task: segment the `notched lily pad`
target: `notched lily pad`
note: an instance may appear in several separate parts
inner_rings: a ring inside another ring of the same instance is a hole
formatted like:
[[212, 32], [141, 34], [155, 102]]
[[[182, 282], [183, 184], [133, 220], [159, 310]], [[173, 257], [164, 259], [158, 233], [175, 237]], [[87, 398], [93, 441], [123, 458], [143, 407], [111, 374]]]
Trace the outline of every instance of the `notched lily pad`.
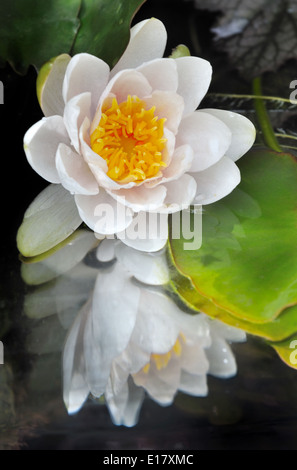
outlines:
[[282, 342], [276, 343], [270, 343], [274, 348], [280, 357], [286, 364], [295, 369], [297, 369], [297, 333], [294, 335]]
[[[296, 158], [289, 154], [280, 154], [265, 150], [266, 151], [252, 151], [239, 162], [242, 178], [240, 186], [229, 196], [217, 203], [205, 207], [202, 222], [202, 247], [195, 251], [187, 251], [183, 249], [184, 238], [170, 240], [170, 246], [173, 262], [182, 275], [188, 277], [199, 294], [208, 299], [214, 304], [240, 320], [260, 324], [272, 321], [286, 308], [297, 304], [297, 258], [296, 241], [297, 219], [296, 207], [297, 195], [297, 171]], [[250, 197], [255, 202], [251, 205], [247, 202]]]
[[38, 69], [51, 58], [63, 53], [74, 54], [82, 52], [88, 52], [103, 59], [111, 66], [115, 64], [128, 44], [130, 25], [132, 18], [144, 0], [53, 0], [49, 2], [32, 0], [2, 0], [0, 4], [0, 62], [4, 65], [7, 60], [18, 73], [25, 73], [31, 63]]
[[136, 12], [144, 2], [145, 0], [83, 0], [81, 10], [79, 15], [81, 26], [75, 39], [72, 51], [72, 54], [83, 52], [87, 52], [101, 58], [111, 66], [114, 66], [124, 51], [129, 41], [129, 33], [131, 20]]
[[78, 31], [80, 24], [78, 16], [81, 4], [81, 0], [51, 0], [50, 2], [31, 0], [18, 0], [12, 1], [6, 0], [2, 0], [0, 4], [0, 57], [3, 62], [8, 61], [17, 72], [25, 73], [29, 65], [33, 64], [38, 68], [49, 59], [64, 52], [69, 52], [73, 43], [74, 38]]

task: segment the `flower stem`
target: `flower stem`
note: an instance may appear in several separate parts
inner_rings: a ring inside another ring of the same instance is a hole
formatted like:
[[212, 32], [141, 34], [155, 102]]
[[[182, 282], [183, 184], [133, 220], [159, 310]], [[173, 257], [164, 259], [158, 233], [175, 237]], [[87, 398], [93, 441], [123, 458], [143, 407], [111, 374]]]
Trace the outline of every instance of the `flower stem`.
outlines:
[[[256, 97], [254, 101], [255, 101], [255, 109], [258, 121], [263, 134], [264, 140], [267, 146], [273, 150], [277, 152], [281, 152], [283, 151], [278, 142], [271, 124], [267, 110], [264, 101], [260, 98]], [[253, 79], [253, 93], [257, 96], [261, 96], [262, 94], [261, 77], [257, 77]]]

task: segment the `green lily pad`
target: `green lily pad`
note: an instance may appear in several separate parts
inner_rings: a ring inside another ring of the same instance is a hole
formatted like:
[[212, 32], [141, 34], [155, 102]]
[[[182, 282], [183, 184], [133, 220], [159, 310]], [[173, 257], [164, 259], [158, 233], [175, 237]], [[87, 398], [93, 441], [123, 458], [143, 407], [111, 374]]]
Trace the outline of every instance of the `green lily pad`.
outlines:
[[75, 39], [72, 54], [83, 52], [89, 53], [101, 58], [111, 66], [114, 66], [124, 51], [128, 43], [131, 20], [135, 13], [144, 2], [144, 0], [83, 0], [81, 10], [79, 15], [81, 23], [81, 26]]
[[271, 345], [276, 351], [280, 357], [286, 364], [295, 369], [297, 369], [297, 332], [296, 334], [285, 340], [281, 342], [275, 342], [277, 343], [270, 342]]
[[25, 73], [29, 65], [33, 64], [38, 68], [49, 59], [62, 53], [70, 51], [75, 37], [78, 31], [80, 24], [78, 16], [81, 4], [81, 0], [51, 0], [50, 2], [31, 0], [2, 0], [0, 3], [0, 57], [3, 62], [8, 61], [17, 72]]
[[289, 154], [281, 154], [266, 150], [251, 152], [239, 161], [242, 178], [239, 188], [220, 202], [205, 207], [202, 222], [202, 247], [198, 250], [183, 250], [185, 239], [170, 239], [170, 247], [173, 262], [181, 274], [189, 278], [199, 294], [208, 299], [215, 305], [240, 320], [259, 324], [271, 321], [287, 308], [297, 304], [297, 257], [296, 242], [297, 220], [297, 171], [296, 158]]
[[52, 57], [55, 57], [63, 53], [74, 54], [82, 52], [88, 52], [102, 58], [110, 65], [114, 65], [123, 52], [129, 40], [129, 31], [132, 18], [144, 0], [53, 0], [49, 2], [32, 0], [1, 0], [0, 5], [0, 62], [8, 61], [15, 70], [20, 73], [25, 73], [29, 65], [33, 65], [38, 69]]
[[194, 287], [190, 280], [177, 272], [174, 272], [172, 266], [171, 271], [172, 278], [171, 281], [171, 289], [188, 308], [191, 313], [195, 314], [199, 312], [203, 312], [211, 317], [221, 321], [227, 324], [241, 329], [248, 333], [261, 337], [272, 342], [280, 342], [296, 333], [297, 336], [297, 305], [286, 309], [277, 317], [269, 322], [261, 323], [255, 323], [244, 320], [215, 305], [211, 300], [201, 295]]

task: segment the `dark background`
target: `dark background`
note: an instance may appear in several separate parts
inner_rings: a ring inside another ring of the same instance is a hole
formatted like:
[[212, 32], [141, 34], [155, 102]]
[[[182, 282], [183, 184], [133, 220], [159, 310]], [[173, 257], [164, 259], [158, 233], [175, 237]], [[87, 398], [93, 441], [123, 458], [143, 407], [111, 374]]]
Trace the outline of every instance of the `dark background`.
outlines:
[[[19, 274], [20, 264], [15, 240], [17, 230], [22, 220], [24, 212], [34, 197], [48, 184], [31, 169], [23, 151], [23, 137], [27, 129], [42, 117], [35, 91], [36, 72], [32, 66], [25, 76], [19, 76], [8, 66], [0, 71], [0, 78], [4, 85], [4, 104], [0, 106], [1, 130], [1, 191], [2, 211], [1, 215], [0, 332], [5, 341], [5, 350], [13, 372], [11, 380], [15, 403], [16, 415], [6, 433], [7, 447], [25, 449], [173, 449], [177, 450], [190, 449], [206, 450], [221, 449], [297, 449], [297, 407], [294, 383], [296, 379], [295, 372], [281, 362], [274, 351], [259, 340], [250, 337], [246, 344], [237, 345], [233, 347], [238, 365], [238, 376], [227, 381], [209, 378], [209, 397], [202, 399], [178, 395], [174, 406], [164, 409], [147, 398], [141, 412], [139, 425], [132, 429], [115, 427], [111, 422], [106, 408], [90, 402], [77, 416], [68, 417], [62, 402], [59, 371], [50, 378], [51, 390], [39, 392], [30, 389], [29, 375], [33, 368], [35, 358], [25, 351], [25, 337], [30, 329], [30, 324], [22, 318], [22, 301], [26, 291]], [[154, 15], [163, 21], [168, 31], [167, 56], [180, 42], [188, 45], [192, 54], [201, 56], [211, 61], [214, 68], [214, 79], [210, 91], [228, 92], [232, 88], [233, 93], [250, 92], [250, 87], [228, 64], [227, 57], [214, 49], [210, 29], [218, 15], [195, 10], [193, 1], [169, 0], [147, 0], [134, 19], [134, 23]], [[53, 363], [59, 364], [58, 355]], [[51, 371], [44, 372], [51, 375]]]

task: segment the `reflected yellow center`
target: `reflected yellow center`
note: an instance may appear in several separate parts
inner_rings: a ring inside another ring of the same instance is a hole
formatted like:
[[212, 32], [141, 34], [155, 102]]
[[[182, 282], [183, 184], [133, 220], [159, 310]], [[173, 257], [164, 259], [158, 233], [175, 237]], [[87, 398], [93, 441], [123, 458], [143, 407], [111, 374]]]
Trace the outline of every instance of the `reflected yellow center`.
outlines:
[[155, 116], [155, 106], [148, 110], [145, 109], [145, 102], [137, 97], [129, 95], [126, 101], [119, 104], [115, 97], [112, 101], [112, 105], [108, 108], [103, 106], [100, 123], [91, 135], [91, 149], [107, 161], [108, 169], [107, 175], [112, 179], [119, 182], [127, 182], [131, 181], [140, 182], [157, 175], [161, 167], [167, 167], [162, 158], [162, 153], [167, 139], [163, 138], [164, 132], [164, 123], [166, 119]]
[[182, 350], [181, 339], [185, 340], [184, 335], [180, 334], [171, 350], [168, 352], [164, 354], [151, 354], [151, 361], [142, 368], [143, 372], [148, 373], [152, 362], [156, 365], [157, 370], [161, 370], [167, 366], [174, 353], [178, 358], [181, 354]]

